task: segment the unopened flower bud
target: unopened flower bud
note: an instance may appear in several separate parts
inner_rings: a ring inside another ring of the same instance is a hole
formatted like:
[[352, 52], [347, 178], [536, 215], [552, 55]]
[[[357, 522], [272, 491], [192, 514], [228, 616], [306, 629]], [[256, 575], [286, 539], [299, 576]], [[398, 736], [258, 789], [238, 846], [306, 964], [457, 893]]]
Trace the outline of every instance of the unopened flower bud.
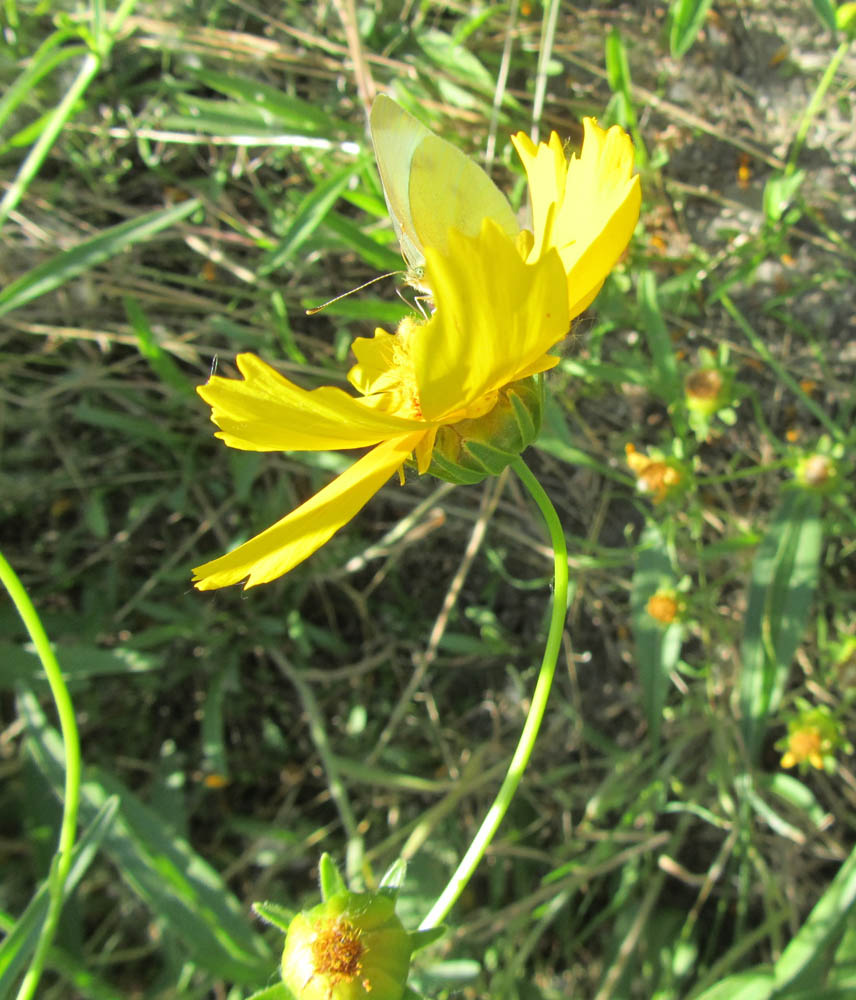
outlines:
[[693, 370], [685, 379], [685, 397], [687, 408], [692, 412], [698, 413], [705, 417], [711, 417], [720, 409], [730, 403], [730, 388], [727, 380], [719, 369], [708, 367]]
[[797, 482], [806, 487], [820, 492], [827, 491], [836, 485], [838, 477], [838, 465], [832, 457], [819, 453], [814, 453], [801, 458], [796, 466], [795, 475]]

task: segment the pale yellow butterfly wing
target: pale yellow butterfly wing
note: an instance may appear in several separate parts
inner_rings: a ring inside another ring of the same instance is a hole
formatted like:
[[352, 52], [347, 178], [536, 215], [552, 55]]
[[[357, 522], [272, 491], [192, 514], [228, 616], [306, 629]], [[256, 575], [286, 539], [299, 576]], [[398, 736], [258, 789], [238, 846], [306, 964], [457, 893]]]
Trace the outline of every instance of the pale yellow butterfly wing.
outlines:
[[424, 263], [424, 247], [429, 246], [443, 252], [447, 250], [449, 228], [454, 227], [468, 235], [478, 235], [484, 218], [491, 218], [513, 238], [520, 228], [506, 199], [482, 168], [455, 146], [437, 136], [387, 96], [379, 95], [373, 104], [370, 120], [373, 142], [386, 200], [403, 255], [410, 269], [409, 280], [417, 285]]
[[370, 124], [374, 149], [388, 210], [406, 262], [411, 269], [421, 269], [424, 264], [424, 254], [414, 226], [409, 205], [410, 166], [416, 147], [433, 133], [386, 95], [378, 95], [373, 103], [370, 115]]

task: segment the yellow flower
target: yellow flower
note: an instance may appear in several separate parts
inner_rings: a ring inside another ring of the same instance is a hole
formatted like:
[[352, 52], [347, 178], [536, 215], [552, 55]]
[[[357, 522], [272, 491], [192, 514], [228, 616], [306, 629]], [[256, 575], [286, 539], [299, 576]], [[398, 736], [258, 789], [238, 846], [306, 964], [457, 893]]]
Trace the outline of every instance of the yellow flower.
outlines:
[[641, 192], [638, 176], [633, 176], [634, 150], [629, 136], [617, 125], [605, 131], [591, 118], [584, 118], [584, 142], [579, 157], [573, 155], [566, 161], [559, 136], [553, 132], [548, 143], [535, 144], [522, 131], [511, 138], [527, 173], [532, 210], [533, 234], [525, 234], [524, 249], [529, 260], [537, 259], [552, 246], [558, 250], [568, 279], [569, 308], [572, 318], [582, 312], [595, 298], [609, 272], [624, 252], [638, 220]]
[[780, 762], [782, 767], [787, 769], [797, 766], [804, 772], [810, 766], [818, 770], [834, 771], [836, 766], [835, 753], [839, 750], [850, 753], [853, 748], [845, 736], [842, 724], [827, 706], [812, 707], [800, 698], [798, 702], [799, 713], [789, 719], [787, 735], [776, 743], [776, 748], [784, 752]]
[[214, 376], [197, 391], [212, 406], [212, 419], [220, 429], [218, 436], [229, 446], [246, 450], [289, 451], [374, 447], [334, 481], [286, 517], [230, 553], [196, 568], [193, 579], [199, 589], [212, 589], [245, 580], [247, 587], [274, 580], [310, 555], [351, 519], [412, 454], [421, 473], [429, 467], [437, 429], [488, 414], [504, 387], [554, 366], [559, 359], [547, 353], [566, 334], [569, 324], [563, 269], [557, 253], [549, 252], [532, 265], [522, 260], [513, 241], [488, 219], [476, 239], [453, 232], [447, 259], [426, 248], [426, 260], [437, 309], [428, 321], [405, 320], [395, 336], [378, 329], [372, 339], [360, 338], [353, 344], [358, 363], [349, 374], [350, 383], [364, 395], [356, 398], [333, 386], [306, 392], [250, 353], [237, 356], [243, 381]]
[[639, 178], [631, 178], [633, 163], [631, 142], [620, 129], [602, 130], [587, 118], [582, 154], [566, 164], [557, 135], [537, 147], [522, 134], [514, 137], [529, 178], [535, 232], [510, 236], [488, 218], [477, 237], [451, 230], [446, 252], [425, 246], [427, 285], [432, 289], [435, 309], [429, 320], [404, 319], [395, 335], [377, 329], [373, 338], [356, 339], [353, 348], [358, 362], [347, 377], [362, 396], [356, 398], [333, 386], [306, 392], [250, 353], [237, 356], [242, 381], [214, 376], [197, 391], [211, 406], [219, 437], [230, 447], [261, 451], [285, 451], [372, 448], [344, 473], [293, 512], [231, 552], [194, 569], [194, 582], [199, 589], [212, 589], [244, 581], [248, 588], [280, 577], [319, 548], [361, 508], [410, 457], [421, 474], [429, 469], [438, 433], [443, 428], [468, 428], [500, 406], [513, 410], [508, 393], [515, 383], [552, 368], [559, 360], [548, 352], [566, 335], [571, 320], [590, 303], [627, 244], [639, 215]]
[[637, 451], [633, 444], [629, 443], [625, 447], [627, 463], [637, 478], [637, 485], [640, 491], [650, 494], [654, 503], [659, 504], [685, 486], [684, 478], [679, 463], [672, 459], [653, 458]]
[[667, 626], [677, 621], [685, 609], [685, 603], [674, 590], [659, 590], [650, 597], [646, 605], [648, 615], [660, 624]]
[[781, 759], [781, 766], [787, 769], [799, 764], [807, 763], [819, 770], [824, 769], [824, 760], [823, 751], [829, 747], [825, 745], [825, 741], [818, 725], [807, 725], [789, 732], [787, 743], [788, 748]]
[[291, 995], [302, 1000], [399, 1000], [403, 996], [414, 942], [395, 913], [393, 900], [384, 895], [343, 891], [310, 910], [296, 915], [289, 926], [281, 962], [282, 978]]

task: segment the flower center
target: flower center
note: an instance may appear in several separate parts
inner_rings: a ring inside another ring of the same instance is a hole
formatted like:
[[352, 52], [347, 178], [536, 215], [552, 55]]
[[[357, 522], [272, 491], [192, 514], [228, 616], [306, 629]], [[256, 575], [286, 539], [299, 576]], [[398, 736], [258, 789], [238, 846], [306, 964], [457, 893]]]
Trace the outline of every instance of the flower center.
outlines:
[[822, 744], [821, 733], [817, 727], [810, 726], [796, 731], [789, 736], [789, 747], [791, 751], [798, 760], [810, 760], [813, 755], [818, 755]]
[[328, 978], [329, 986], [328, 996], [332, 996], [333, 989], [341, 982], [351, 982], [361, 974], [364, 949], [361, 939], [361, 931], [347, 920], [340, 918], [336, 920], [328, 920], [320, 926], [311, 944], [312, 962], [315, 976]]

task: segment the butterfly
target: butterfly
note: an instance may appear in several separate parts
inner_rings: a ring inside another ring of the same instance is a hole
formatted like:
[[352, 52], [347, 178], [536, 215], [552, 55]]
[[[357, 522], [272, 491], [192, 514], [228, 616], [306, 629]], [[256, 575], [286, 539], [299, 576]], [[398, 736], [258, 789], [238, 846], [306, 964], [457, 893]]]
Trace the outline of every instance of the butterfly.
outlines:
[[448, 231], [453, 227], [470, 236], [478, 236], [484, 218], [492, 218], [510, 237], [516, 237], [520, 227], [507, 200], [483, 169], [454, 145], [438, 136], [386, 95], [381, 94], [375, 98], [370, 115], [371, 134], [386, 202], [407, 268], [407, 283], [423, 292], [431, 294], [424, 277], [425, 248], [430, 247], [442, 253], [448, 252]]

